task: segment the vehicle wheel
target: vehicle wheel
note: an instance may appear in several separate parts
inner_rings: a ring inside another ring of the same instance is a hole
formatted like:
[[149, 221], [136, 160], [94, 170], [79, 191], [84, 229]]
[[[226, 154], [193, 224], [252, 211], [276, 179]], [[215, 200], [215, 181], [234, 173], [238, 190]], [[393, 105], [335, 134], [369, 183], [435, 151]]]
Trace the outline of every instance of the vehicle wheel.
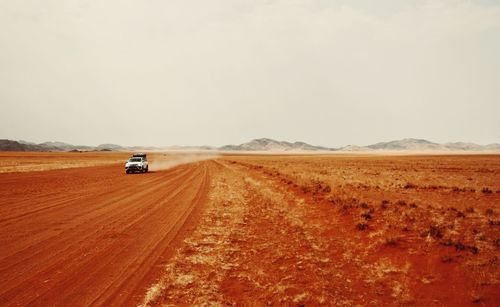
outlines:
[[127, 170], [126, 173], [127, 174], [131, 173]]
[[147, 166], [145, 170], [146, 173], [149, 171], [148, 166]]

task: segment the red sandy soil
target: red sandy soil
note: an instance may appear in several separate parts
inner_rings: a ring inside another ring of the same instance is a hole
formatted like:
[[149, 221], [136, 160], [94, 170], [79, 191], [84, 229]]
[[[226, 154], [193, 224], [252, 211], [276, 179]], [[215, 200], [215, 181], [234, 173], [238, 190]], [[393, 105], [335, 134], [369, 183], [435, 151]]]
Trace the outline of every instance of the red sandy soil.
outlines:
[[498, 212], [500, 203], [500, 156], [400, 156], [380, 157], [326, 156], [282, 156], [242, 157], [234, 156], [218, 160], [219, 170], [213, 174], [210, 196], [203, 217], [195, 230], [167, 263], [162, 278], [149, 289], [142, 305], [234, 304], [239, 305], [330, 305], [336, 306], [373, 305], [462, 306], [466, 305], [495, 306], [500, 305], [500, 225]]
[[167, 171], [133, 175], [125, 175], [123, 165], [57, 170], [41, 172], [0, 174], [0, 305], [42, 305], [49, 306], [114, 305], [131, 304], [141, 298], [147, 286], [155, 280], [163, 263], [180, 237], [196, 223], [196, 217], [207, 196], [211, 166], [208, 162], [180, 166]]
[[42, 171], [57, 169], [81, 167], [87, 167], [113, 164], [121, 162], [130, 157], [130, 153], [120, 152], [0, 152], [0, 173], [13, 172], [19, 172]]
[[5, 305], [192, 305], [347, 305], [494, 306], [500, 304], [500, 155], [457, 156], [373, 156], [228, 156], [147, 174], [125, 175], [121, 165], [35, 172], [0, 174], [0, 304]]

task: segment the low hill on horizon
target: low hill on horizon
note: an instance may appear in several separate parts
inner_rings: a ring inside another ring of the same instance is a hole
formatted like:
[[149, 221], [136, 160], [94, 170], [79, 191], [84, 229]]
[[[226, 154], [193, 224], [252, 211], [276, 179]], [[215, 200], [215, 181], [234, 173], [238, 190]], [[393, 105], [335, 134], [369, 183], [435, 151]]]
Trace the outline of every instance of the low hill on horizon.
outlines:
[[217, 148], [222, 151], [331, 151], [336, 149], [319, 146], [312, 145], [302, 142], [294, 142], [294, 143], [283, 141], [277, 141], [272, 139], [266, 138], [262, 138], [258, 139], [255, 139], [248, 142], [237, 145], [228, 145]]
[[441, 144], [422, 139], [405, 138], [405, 139], [387, 142], [382, 142], [363, 147], [371, 150], [394, 151], [500, 151], [500, 144], [479, 145], [474, 143], [456, 142], [452, 142]]
[[312, 145], [304, 142], [296, 141], [298, 142], [279, 141], [268, 138], [259, 138], [237, 145], [227, 145], [219, 147], [205, 146], [166, 146], [162, 147], [152, 146], [122, 146], [108, 143], [96, 146], [74, 145], [68, 143], [51, 141], [38, 144], [22, 140], [17, 141], [5, 139], [0, 139], [0, 151], [48, 152], [53, 151], [63, 152], [72, 151], [159, 151], [164, 150], [185, 151], [226, 151], [273, 152], [366, 152], [382, 152], [386, 151], [407, 152], [500, 152], [500, 144], [496, 143], [485, 145], [479, 145], [474, 143], [460, 142], [452, 142], [440, 144], [423, 139], [408, 138], [386, 142], [381, 142], [367, 146], [349, 145], [339, 148], [332, 148]]
[[220, 147], [219, 150], [226, 151], [325, 151], [348, 152], [366, 152], [389, 151], [405, 151], [426, 152], [437, 151], [441, 152], [452, 151], [500, 151], [500, 144], [478, 145], [479, 144], [460, 142], [453, 142], [442, 144], [436, 143], [423, 139], [405, 138], [407, 139], [397, 140], [386, 142], [381, 142], [367, 146], [349, 145], [339, 148], [330, 148], [322, 146], [316, 146], [301, 142], [296, 142], [292, 143], [284, 141], [278, 141], [267, 138], [261, 138], [237, 145], [228, 145]]
[[0, 139], [0, 151], [10, 151], [33, 152], [55, 152], [78, 151], [118, 151], [126, 149], [118, 145], [112, 144], [102, 144], [98, 146], [74, 145], [64, 142], [50, 141], [37, 144], [37, 143], [22, 140], [18, 141], [5, 139]]

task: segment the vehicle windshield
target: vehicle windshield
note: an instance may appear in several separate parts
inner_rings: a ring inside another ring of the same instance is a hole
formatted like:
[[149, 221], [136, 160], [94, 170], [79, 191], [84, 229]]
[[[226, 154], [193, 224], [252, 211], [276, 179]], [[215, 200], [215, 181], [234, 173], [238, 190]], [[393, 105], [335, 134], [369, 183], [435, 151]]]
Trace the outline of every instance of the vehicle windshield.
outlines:
[[131, 158], [130, 160], [129, 158], [129, 162], [141, 162], [142, 158]]

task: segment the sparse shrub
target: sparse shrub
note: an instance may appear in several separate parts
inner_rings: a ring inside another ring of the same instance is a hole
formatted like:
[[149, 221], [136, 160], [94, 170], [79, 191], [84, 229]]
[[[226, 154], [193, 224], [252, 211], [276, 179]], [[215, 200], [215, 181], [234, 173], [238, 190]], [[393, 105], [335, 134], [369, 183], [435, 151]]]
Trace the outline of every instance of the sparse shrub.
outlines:
[[490, 188], [486, 187], [483, 187], [481, 191], [482, 193], [487, 194], [491, 194], [493, 192]]
[[360, 204], [360, 207], [366, 209], [370, 208], [368, 207], [370, 206], [366, 203], [364, 202]]
[[472, 303], [477, 304], [479, 304], [483, 302], [483, 300], [479, 297], [474, 297], [472, 301]]
[[343, 204], [341, 208], [341, 212], [345, 214], [346, 212], [347, 214], [348, 210], [352, 208], [352, 205], [350, 204]]
[[331, 187], [328, 185], [327, 185], [323, 188], [323, 192], [328, 193], [332, 192], [331, 191]]
[[314, 187], [318, 190], [320, 190], [322, 187], [322, 182], [318, 180], [311, 180], [312, 183]]
[[475, 255], [479, 253], [479, 248], [478, 248], [475, 246], [470, 246], [468, 247], [472, 254]]
[[301, 188], [303, 193], [304, 193], [306, 194], [311, 192], [311, 189], [307, 186], [302, 186]]
[[454, 245], [456, 250], [458, 251], [462, 251], [465, 250], [466, 246], [459, 242]]
[[399, 239], [397, 238], [392, 237], [390, 238], [389, 238], [385, 240], [385, 244], [386, 246], [395, 247], [399, 245]]
[[475, 211], [476, 210], [472, 207], [468, 207], [466, 210], [467, 213], [474, 213]]
[[494, 212], [492, 208], [488, 208], [485, 212], [486, 215], [493, 215]]
[[371, 220], [372, 218], [371, 214], [367, 213], [363, 213], [362, 215], [361, 213], [361, 217], [362, 217], [366, 220]]
[[407, 206], [406, 201], [402, 200], [398, 200], [397, 203], [398, 205], [402, 206], [406, 206], [406, 204]]
[[358, 223], [356, 227], [357, 227], [358, 230], [362, 231], [368, 228], [368, 225], [364, 223]]
[[411, 203], [410, 206], [412, 208], [417, 208], [417, 207], [416, 203]]
[[428, 235], [429, 235], [434, 238], [442, 238], [443, 236], [442, 232], [440, 228], [436, 226], [430, 226], [428, 231]]
[[498, 248], [500, 248], [500, 239], [495, 239], [494, 242], [494, 246]]
[[463, 212], [459, 211], [457, 211], [457, 217], [461, 218], [465, 218], [465, 214]]
[[383, 200], [381, 203], [380, 207], [383, 209], [389, 208], [388, 207], [389, 201], [387, 200]]
[[500, 220], [489, 220], [489, 225], [494, 226], [500, 226]]
[[409, 189], [416, 188], [416, 185], [413, 184], [409, 182], [405, 184], [404, 187], [405, 189]]

